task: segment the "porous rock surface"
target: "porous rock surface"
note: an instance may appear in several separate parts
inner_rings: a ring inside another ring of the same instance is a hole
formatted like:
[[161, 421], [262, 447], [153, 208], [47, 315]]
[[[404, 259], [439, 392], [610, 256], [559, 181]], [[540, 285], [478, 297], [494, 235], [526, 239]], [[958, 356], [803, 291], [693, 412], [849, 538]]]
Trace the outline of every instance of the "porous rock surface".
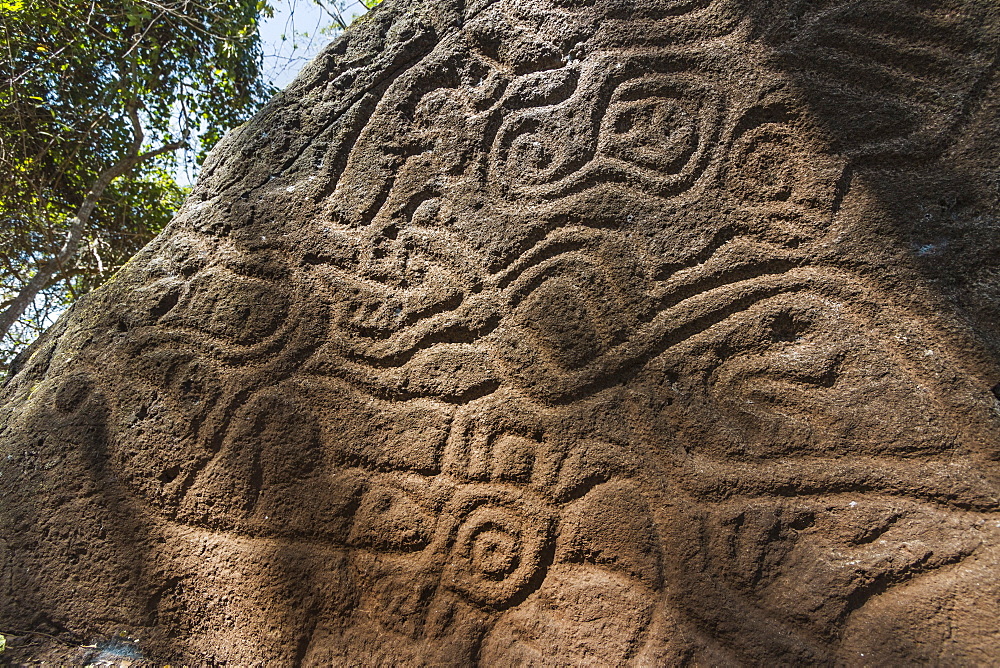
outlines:
[[102, 289], [77, 304], [23, 359], [4, 389], [0, 433], [0, 624], [11, 660], [156, 660], [207, 665], [564, 665], [989, 664], [1000, 654], [1000, 404], [991, 389], [1000, 381], [1000, 165], [997, 8], [992, 0], [537, 0], [390, 0], [323, 52], [285, 92], [217, 147], [192, 196], [167, 230]]

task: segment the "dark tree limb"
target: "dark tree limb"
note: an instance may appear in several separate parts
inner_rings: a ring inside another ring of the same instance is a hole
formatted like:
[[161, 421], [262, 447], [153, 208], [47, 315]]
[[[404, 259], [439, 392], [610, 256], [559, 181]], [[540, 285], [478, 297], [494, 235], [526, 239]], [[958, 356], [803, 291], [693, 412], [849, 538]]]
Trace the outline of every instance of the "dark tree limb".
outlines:
[[174, 142], [146, 152], [141, 152], [144, 135], [138, 116], [137, 104], [133, 101], [128, 105], [127, 110], [133, 131], [133, 141], [128, 153], [111, 167], [100, 174], [91, 187], [71, 222], [70, 229], [60, 250], [47, 262], [41, 266], [0, 314], [0, 338], [4, 337], [38, 295], [49, 283], [54, 274], [67, 264], [77, 253], [87, 223], [104, 192], [113, 180], [128, 173], [139, 164], [149, 159], [184, 146], [184, 142]]

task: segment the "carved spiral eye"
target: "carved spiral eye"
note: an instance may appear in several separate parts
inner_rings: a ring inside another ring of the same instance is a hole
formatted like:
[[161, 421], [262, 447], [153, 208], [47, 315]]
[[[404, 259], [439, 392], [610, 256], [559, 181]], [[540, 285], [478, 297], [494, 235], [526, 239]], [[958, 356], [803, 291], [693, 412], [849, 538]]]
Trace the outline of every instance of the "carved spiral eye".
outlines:
[[476, 577], [497, 580], [501, 580], [515, 571], [520, 562], [519, 555], [521, 544], [520, 528], [515, 522], [507, 521], [500, 524], [492, 518], [485, 523], [472, 528], [464, 527], [463, 546], [468, 552], [468, 557], [472, 571]]
[[498, 490], [490, 494], [474, 492], [458, 500], [463, 510], [468, 509], [464, 516], [456, 517], [449, 562], [444, 574], [444, 583], [477, 603], [502, 607], [538, 585], [541, 579], [537, 576], [548, 566], [553, 519], [553, 514], [542, 506], [515, 492]]
[[501, 133], [499, 155], [502, 162], [500, 179], [516, 188], [547, 183], [560, 179], [580, 168], [590, 156], [590, 138], [574, 124], [567, 109], [561, 109], [543, 114], [536, 112], [522, 117], [510, 124], [505, 132]]

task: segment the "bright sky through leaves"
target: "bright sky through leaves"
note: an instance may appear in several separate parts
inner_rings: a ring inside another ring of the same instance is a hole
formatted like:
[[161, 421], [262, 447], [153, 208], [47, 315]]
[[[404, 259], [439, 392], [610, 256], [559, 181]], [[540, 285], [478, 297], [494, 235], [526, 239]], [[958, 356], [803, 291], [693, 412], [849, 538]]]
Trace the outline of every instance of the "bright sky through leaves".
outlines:
[[[311, 0], [273, 0], [274, 15], [261, 21], [259, 29], [264, 60], [262, 74], [266, 82], [278, 89], [282, 89], [291, 83], [300, 70], [318, 54], [323, 48], [339, 35], [330, 16], [317, 4]], [[184, 151], [178, 151], [178, 165], [174, 172], [178, 185], [192, 186], [196, 173], [194, 165], [186, 164]], [[346, 0], [341, 13], [348, 22], [369, 10], [360, 0]]]

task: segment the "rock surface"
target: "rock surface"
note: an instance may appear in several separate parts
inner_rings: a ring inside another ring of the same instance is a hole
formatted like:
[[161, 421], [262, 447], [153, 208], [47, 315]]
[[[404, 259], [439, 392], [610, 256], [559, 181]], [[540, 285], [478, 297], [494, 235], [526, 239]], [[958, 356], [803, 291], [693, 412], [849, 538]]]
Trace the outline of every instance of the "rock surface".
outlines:
[[331, 46], [261, 114], [218, 146], [193, 194], [169, 228], [102, 289], [81, 301], [26, 355], [4, 389], [0, 425], [0, 625], [11, 660], [155, 660], [210, 665], [988, 664], [1000, 657], [1000, 357], [1000, 88], [996, 77], [1000, 21], [994, 1], [798, 0], [390, 0]]

